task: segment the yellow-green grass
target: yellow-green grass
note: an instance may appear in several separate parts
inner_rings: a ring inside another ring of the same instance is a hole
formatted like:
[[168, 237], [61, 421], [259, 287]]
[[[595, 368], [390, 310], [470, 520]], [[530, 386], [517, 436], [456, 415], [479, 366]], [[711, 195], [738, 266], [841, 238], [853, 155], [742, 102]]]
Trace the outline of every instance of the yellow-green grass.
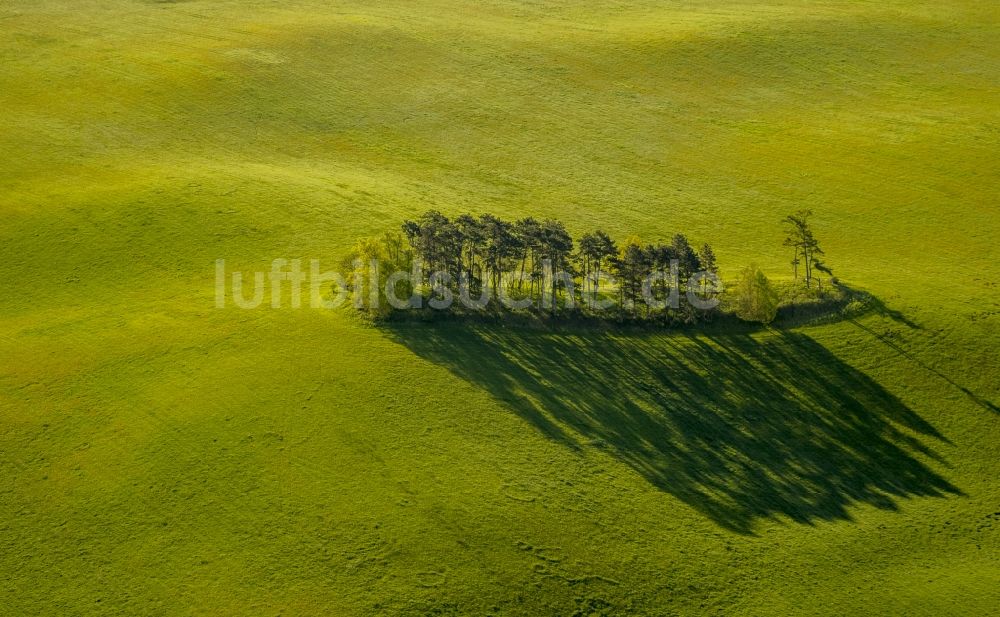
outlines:
[[[983, 2], [661, 3], [490, 3], [56, 2], [45, 0], [0, 5], [0, 272], [7, 288], [0, 300], [0, 612], [12, 614], [748, 614], [985, 614], [1000, 604], [1000, 438], [996, 240], [1000, 119], [1000, 11]], [[787, 331], [632, 334], [446, 326], [364, 327], [345, 311], [213, 308], [214, 259], [225, 258], [230, 269], [265, 270], [274, 258], [319, 258], [331, 268], [355, 239], [429, 209], [559, 217], [575, 234], [598, 228], [653, 240], [681, 231], [714, 245], [725, 275], [754, 260], [776, 278], [791, 274], [778, 220], [806, 206], [838, 276], [877, 295], [894, 313]]]

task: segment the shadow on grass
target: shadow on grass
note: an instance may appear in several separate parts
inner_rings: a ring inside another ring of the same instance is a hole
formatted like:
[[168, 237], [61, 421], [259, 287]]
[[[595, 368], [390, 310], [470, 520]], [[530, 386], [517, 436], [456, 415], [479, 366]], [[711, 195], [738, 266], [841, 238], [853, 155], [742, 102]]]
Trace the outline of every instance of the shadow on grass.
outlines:
[[485, 389], [550, 438], [571, 448], [600, 447], [627, 463], [658, 488], [672, 494], [728, 530], [752, 534], [755, 520], [782, 517], [808, 525], [818, 520], [850, 519], [851, 504], [868, 504], [893, 511], [902, 497], [960, 494], [958, 489], [920, 460], [919, 455], [941, 460], [925, 443], [929, 438], [944, 439], [933, 427], [869, 377], [851, 367], [805, 334], [785, 332], [759, 337], [745, 335], [669, 336], [586, 331], [568, 335], [485, 327], [400, 325], [390, 328], [393, 337], [420, 356], [445, 367], [462, 378]]
[[[960, 384], [943, 372], [919, 359], [904, 348], [886, 336], [877, 332], [873, 329], [853, 318], [848, 320], [853, 326], [865, 332], [881, 342], [894, 351], [922, 368], [929, 373], [943, 380], [961, 392], [973, 403], [985, 410], [1000, 414], [1000, 407], [975, 393], [968, 388]], [[920, 327], [912, 325], [912, 322], [898, 319], [890, 314], [889, 316], [895, 320], [915, 328]]]

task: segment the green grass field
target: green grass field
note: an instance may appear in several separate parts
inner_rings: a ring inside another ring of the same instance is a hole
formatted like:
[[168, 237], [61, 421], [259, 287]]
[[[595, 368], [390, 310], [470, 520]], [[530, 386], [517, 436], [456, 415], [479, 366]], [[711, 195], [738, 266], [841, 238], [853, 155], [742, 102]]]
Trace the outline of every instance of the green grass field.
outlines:
[[[666, 2], [423, 2], [7, 0], [0, 5], [0, 307], [0, 615], [988, 615], [1000, 608], [1000, 299], [997, 237], [1000, 232], [1000, 8], [980, 1]], [[803, 206], [815, 211], [814, 226], [838, 277], [881, 298], [888, 310], [830, 324], [744, 332], [644, 332], [516, 328], [478, 324], [365, 326], [346, 310], [214, 309], [214, 261], [223, 257], [231, 270], [267, 270], [273, 258], [318, 258], [333, 268], [356, 237], [380, 232], [427, 209], [560, 218], [575, 235], [601, 227], [618, 238], [637, 230], [650, 241], [681, 231], [714, 245], [725, 277], [754, 260], [776, 279], [791, 277], [779, 219]]]

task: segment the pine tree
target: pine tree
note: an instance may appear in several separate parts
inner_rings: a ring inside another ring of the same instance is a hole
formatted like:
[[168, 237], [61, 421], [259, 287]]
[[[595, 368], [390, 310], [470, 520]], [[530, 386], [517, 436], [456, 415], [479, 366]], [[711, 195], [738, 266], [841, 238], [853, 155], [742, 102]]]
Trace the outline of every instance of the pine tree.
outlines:
[[787, 235], [783, 245], [793, 248], [793, 257], [792, 262], [795, 279], [798, 275], [798, 266], [801, 262], [804, 267], [806, 287], [810, 287], [813, 276], [813, 272], [816, 256], [824, 254], [809, 225], [808, 220], [812, 215], [811, 210], [799, 210], [793, 214], [786, 216], [783, 220], [787, 230]]

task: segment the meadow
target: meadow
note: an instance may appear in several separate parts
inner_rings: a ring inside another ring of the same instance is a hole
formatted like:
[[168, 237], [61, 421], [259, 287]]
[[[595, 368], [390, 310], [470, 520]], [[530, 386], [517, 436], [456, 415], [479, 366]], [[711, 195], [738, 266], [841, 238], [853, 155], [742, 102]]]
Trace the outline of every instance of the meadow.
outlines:
[[[313, 0], [10, 0], [0, 3], [0, 320], [0, 614], [19, 615], [884, 615], [988, 615], [1000, 607], [1000, 308], [997, 199], [1000, 183], [1000, 7], [979, 1], [569, 2], [538, 1], [330, 3]], [[373, 327], [346, 310], [214, 308], [214, 263], [223, 258], [231, 270], [265, 271], [274, 258], [319, 259], [333, 268], [358, 236], [373, 235], [429, 209], [562, 219], [574, 236], [600, 228], [619, 240], [637, 230], [650, 242], [683, 230], [694, 242], [711, 241], [725, 277], [754, 261], [778, 282], [792, 277], [780, 219], [806, 207], [837, 277], [879, 299], [878, 309], [852, 319], [761, 328], [645, 331], [415, 323]]]

